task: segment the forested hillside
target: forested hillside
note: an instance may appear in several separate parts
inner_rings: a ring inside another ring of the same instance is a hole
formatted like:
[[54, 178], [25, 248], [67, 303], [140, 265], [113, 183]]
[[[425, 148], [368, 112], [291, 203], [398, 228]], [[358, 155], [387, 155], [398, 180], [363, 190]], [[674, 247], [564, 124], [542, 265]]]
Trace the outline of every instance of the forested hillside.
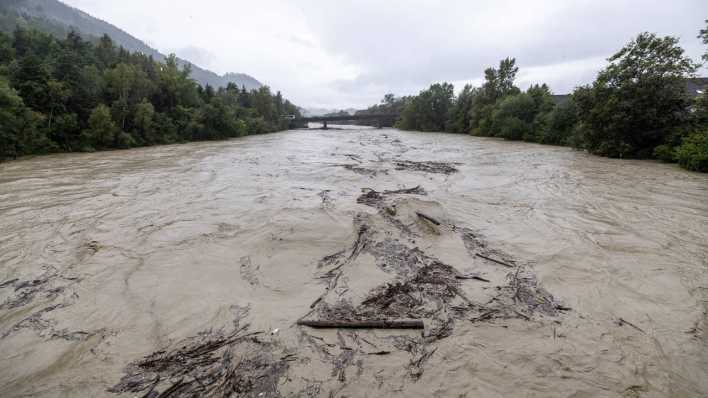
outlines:
[[[0, 5], [0, 30], [11, 34], [17, 26], [36, 29], [51, 34], [60, 39], [65, 38], [68, 33], [73, 30], [81, 33], [86, 40], [96, 41], [105, 34], [111, 37], [116, 44], [132, 52], [139, 52], [152, 56], [159, 61], [165, 61], [167, 57], [138, 39], [113, 25], [67, 5], [57, 0], [1, 0]], [[246, 74], [240, 73], [231, 73], [221, 76], [192, 64], [191, 77], [203, 86], [210, 85], [216, 88], [225, 87], [230, 83], [234, 83], [239, 87], [245, 87], [250, 90], [258, 88], [263, 85], [254, 78]], [[177, 58], [176, 62], [180, 68], [191, 63], [188, 61]]]
[[202, 87], [191, 78], [189, 66], [180, 68], [174, 55], [159, 63], [147, 54], [131, 52], [116, 46], [111, 38], [105, 34], [96, 44], [71, 31], [63, 40], [39, 31], [18, 28], [10, 35], [0, 32], [0, 160], [28, 154], [73, 151], [88, 151], [233, 137], [277, 131], [289, 127], [289, 120], [284, 120], [281, 115], [299, 115], [298, 108], [283, 98], [280, 93], [272, 94], [267, 86], [252, 91], [230, 84], [224, 88]]

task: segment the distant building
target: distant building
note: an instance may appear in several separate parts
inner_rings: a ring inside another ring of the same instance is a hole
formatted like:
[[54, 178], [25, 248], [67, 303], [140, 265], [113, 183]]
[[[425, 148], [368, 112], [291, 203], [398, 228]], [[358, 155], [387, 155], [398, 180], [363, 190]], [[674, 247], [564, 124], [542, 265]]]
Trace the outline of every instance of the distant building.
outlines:
[[687, 93], [692, 99], [704, 93], [708, 90], [708, 77], [701, 77], [697, 78], [691, 78], [687, 80]]

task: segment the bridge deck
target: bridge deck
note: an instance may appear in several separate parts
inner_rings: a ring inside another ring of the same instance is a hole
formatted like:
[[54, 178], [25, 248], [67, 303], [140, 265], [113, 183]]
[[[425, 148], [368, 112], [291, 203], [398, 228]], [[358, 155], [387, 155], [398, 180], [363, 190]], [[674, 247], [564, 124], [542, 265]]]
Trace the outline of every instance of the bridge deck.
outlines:
[[326, 116], [322, 116], [304, 117], [295, 119], [296, 121], [301, 122], [325, 122], [348, 121], [371, 120], [394, 120], [398, 119], [399, 115], [395, 114], [369, 114], [367, 115], [348, 115]]

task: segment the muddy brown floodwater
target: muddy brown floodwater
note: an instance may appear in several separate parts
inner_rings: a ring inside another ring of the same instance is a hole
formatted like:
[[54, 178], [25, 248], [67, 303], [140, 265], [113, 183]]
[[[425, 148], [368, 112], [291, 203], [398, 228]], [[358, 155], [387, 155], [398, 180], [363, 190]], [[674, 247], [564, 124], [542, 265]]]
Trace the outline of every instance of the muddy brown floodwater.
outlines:
[[[564, 148], [443, 134], [351, 129], [295, 131], [233, 140], [90, 154], [47, 156], [0, 164], [0, 397], [181, 397], [185, 396], [310, 397], [358, 396], [441, 397], [693, 397], [708, 396], [708, 176], [653, 162], [603, 159]], [[422, 319], [424, 329], [317, 329], [296, 324], [300, 321], [344, 322], [395, 321], [414, 328]]]

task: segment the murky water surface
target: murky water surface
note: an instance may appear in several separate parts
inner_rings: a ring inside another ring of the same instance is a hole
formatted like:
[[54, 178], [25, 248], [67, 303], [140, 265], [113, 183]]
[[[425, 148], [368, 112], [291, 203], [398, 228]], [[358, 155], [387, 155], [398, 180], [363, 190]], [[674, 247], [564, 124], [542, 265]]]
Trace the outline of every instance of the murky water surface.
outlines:
[[[101, 153], [49, 156], [0, 164], [0, 397], [140, 396], [172, 388], [175, 395], [235, 392], [248, 396], [380, 396], [696, 397], [708, 395], [708, 176], [657, 163], [603, 159], [567, 149], [454, 135], [354, 129], [295, 131], [234, 140]], [[343, 304], [391, 316], [425, 314], [426, 331], [317, 330], [295, 324], [301, 317], [319, 317]], [[161, 350], [185, 363], [150, 368], [139, 360]], [[223, 384], [227, 377], [224, 369], [251, 376], [236, 386]], [[439, 267], [423, 281], [410, 277], [425, 266]], [[205, 343], [212, 347], [185, 355], [181, 347]], [[114, 388], [131, 375], [143, 381]], [[398, 282], [409, 288], [394, 294], [387, 290]], [[264, 333], [221, 341], [235, 333]], [[387, 192], [417, 187], [416, 193]], [[479, 255], [501, 261], [512, 267], [488, 261]]]

